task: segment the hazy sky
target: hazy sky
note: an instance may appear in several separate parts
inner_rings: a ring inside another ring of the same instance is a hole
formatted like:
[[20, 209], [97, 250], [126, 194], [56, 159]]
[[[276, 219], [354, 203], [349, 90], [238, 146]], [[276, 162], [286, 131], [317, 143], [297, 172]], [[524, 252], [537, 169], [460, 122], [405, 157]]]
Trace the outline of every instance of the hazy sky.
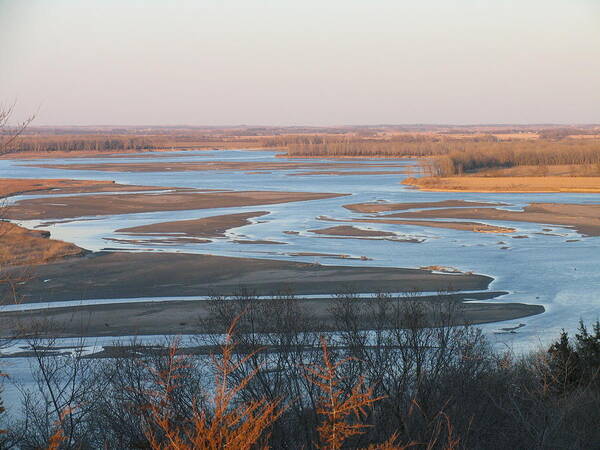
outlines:
[[221, 0], [165, 1], [89, 0], [0, 0], [0, 102], [18, 101], [16, 118], [39, 110], [35, 125], [163, 124], [216, 125], [238, 124], [267, 125], [309, 125], [435, 123], [600, 123], [600, 0]]

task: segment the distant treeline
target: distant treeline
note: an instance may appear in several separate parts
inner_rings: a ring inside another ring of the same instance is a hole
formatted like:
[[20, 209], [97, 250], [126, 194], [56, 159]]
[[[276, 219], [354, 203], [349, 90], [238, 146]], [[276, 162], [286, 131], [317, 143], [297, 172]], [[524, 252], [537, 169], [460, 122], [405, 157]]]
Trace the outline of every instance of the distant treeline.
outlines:
[[387, 157], [391, 158], [406, 157], [417, 157], [441, 155], [447, 154], [458, 149], [466, 149], [471, 145], [498, 141], [494, 136], [488, 135], [464, 139], [459, 139], [438, 135], [403, 134], [386, 137], [365, 138], [357, 136], [306, 135], [300, 136], [293, 135], [275, 137], [263, 140], [264, 147], [287, 147], [288, 156], [299, 157], [305, 156], [310, 157], [338, 157], [342, 156], [353, 157]]
[[600, 165], [600, 141], [574, 140], [551, 141], [545, 140], [532, 140], [530, 141], [512, 141], [491, 143], [475, 146], [465, 150], [456, 150], [447, 155], [436, 158], [432, 163], [434, 175], [442, 176], [459, 175], [463, 173], [486, 169], [505, 168], [520, 166], [584, 165], [585, 166]]
[[237, 148], [260, 147], [260, 142], [258, 138], [251, 136], [218, 135], [202, 132], [195, 133], [148, 135], [140, 135], [126, 134], [122, 135], [106, 134], [83, 135], [79, 134], [68, 135], [64, 134], [58, 135], [25, 135], [13, 141], [2, 153], [37, 152], [44, 152], [63, 151], [67, 152], [88, 151], [141, 150], [165, 148], [179, 148], [184, 149], [226, 147]]
[[59, 136], [24, 136], [14, 141], [5, 151], [5, 153], [26, 152], [73, 151], [98, 151], [150, 149], [162, 147], [168, 142], [163, 138], [146, 136], [142, 137], [138, 136], [92, 135], [80, 135], [70, 136], [63, 135]]
[[290, 157], [308, 157], [417, 158], [432, 157], [427, 166], [431, 175], [449, 176], [489, 169], [506, 168], [518, 166], [543, 166], [568, 165], [600, 168], [600, 140], [592, 137], [585, 139], [563, 138], [572, 129], [554, 129], [540, 135], [539, 139], [501, 139], [491, 134], [462, 137], [439, 134], [294, 134], [267, 137], [226, 135], [207, 132], [196, 132], [160, 135], [26, 135], [14, 141], [2, 152], [6, 153], [29, 152], [53, 152], [140, 150], [164, 148], [284, 148]]
[[556, 139], [554, 134], [551, 139], [525, 139], [501, 140], [491, 134], [466, 138], [456, 138], [440, 135], [411, 135], [405, 134], [388, 137], [366, 138], [355, 136], [333, 136], [329, 135], [299, 136], [284, 136], [265, 139], [262, 143], [268, 147], [285, 147], [289, 156], [296, 157], [387, 157], [391, 158], [408, 157], [435, 157], [430, 164], [432, 175], [449, 176], [486, 169], [505, 168], [518, 166], [587, 165], [600, 165], [600, 140], [590, 139]]

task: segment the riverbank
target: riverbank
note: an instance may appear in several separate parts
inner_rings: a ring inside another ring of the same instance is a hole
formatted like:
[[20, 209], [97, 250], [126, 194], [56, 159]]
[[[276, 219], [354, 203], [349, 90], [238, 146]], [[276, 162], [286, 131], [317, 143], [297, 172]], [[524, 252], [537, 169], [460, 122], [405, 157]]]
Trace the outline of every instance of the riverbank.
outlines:
[[[0, 221], [0, 269], [5, 270], [7, 266], [18, 266], [43, 264], [65, 258], [84, 255], [88, 252], [74, 244], [50, 238], [50, 233], [46, 231], [30, 230], [12, 223], [4, 221]], [[2, 276], [6, 276], [3, 272]]]

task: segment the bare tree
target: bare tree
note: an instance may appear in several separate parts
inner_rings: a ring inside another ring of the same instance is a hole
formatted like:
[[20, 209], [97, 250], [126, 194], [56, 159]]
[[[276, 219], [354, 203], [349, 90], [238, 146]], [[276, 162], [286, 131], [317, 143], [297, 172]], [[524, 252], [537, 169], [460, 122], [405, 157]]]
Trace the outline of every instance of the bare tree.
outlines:
[[[8, 105], [0, 104], [0, 155], [6, 153], [10, 146], [24, 131], [34, 118], [34, 114], [15, 126], [10, 126], [9, 122], [13, 114], [15, 103]], [[5, 269], [0, 264], [0, 305], [10, 301], [16, 301], [17, 295], [15, 287], [17, 282], [14, 277], [5, 273]], [[5, 204], [0, 198], [0, 239], [4, 238], [6, 233], [6, 228], [2, 226], [2, 220], [4, 216]], [[9, 339], [0, 338], [0, 348], [3, 348], [9, 344]], [[0, 415], [5, 411], [0, 398]], [[0, 369], [0, 377], [5, 375]], [[2, 392], [2, 387], [0, 384], [0, 395]]]
[[7, 153], [12, 143], [22, 134], [35, 118], [35, 115], [32, 115], [14, 125], [10, 125], [10, 120], [14, 112], [15, 103], [11, 104], [0, 104], [0, 154]]

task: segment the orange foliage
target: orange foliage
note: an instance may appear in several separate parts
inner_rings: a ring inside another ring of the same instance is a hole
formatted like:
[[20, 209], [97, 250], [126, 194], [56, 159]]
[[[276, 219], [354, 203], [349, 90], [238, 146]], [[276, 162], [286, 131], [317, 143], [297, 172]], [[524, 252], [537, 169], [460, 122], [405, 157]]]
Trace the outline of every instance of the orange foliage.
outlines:
[[[339, 385], [342, 380], [337, 370], [349, 360], [347, 359], [332, 363], [325, 340], [321, 337], [321, 345], [323, 353], [323, 366], [307, 367], [307, 379], [321, 390], [317, 412], [323, 419], [318, 428], [319, 437], [321, 442], [318, 448], [327, 449], [340, 449], [345, 441], [352, 436], [363, 433], [367, 426], [359, 421], [367, 415], [366, 408], [384, 397], [374, 397], [372, 389], [364, 387], [364, 381], [361, 377], [353, 387], [350, 395], [346, 395]], [[351, 422], [352, 415], [356, 420]]]
[[[270, 429], [284, 411], [279, 402], [262, 400], [237, 403], [240, 393], [256, 375], [260, 367], [256, 368], [235, 384], [231, 383], [232, 374], [257, 353], [251, 353], [234, 362], [235, 343], [231, 340], [237, 319], [228, 330], [220, 358], [213, 357], [212, 361], [215, 372], [215, 388], [209, 399], [212, 408], [199, 409], [195, 407], [189, 420], [182, 418], [180, 412], [173, 410], [171, 399], [185, 374], [185, 370], [191, 367], [189, 356], [181, 355], [178, 340], [169, 347], [165, 369], [148, 368], [158, 381], [159, 390], [146, 392], [150, 399], [145, 433], [150, 447], [155, 450], [216, 450], [225, 448], [233, 450], [269, 449]], [[372, 388], [366, 387], [361, 376], [348, 392], [342, 385], [344, 378], [340, 368], [352, 359], [348, 358], [333, 362], [325, 339], [321, 338], [323, 364], [305, 367], [307, 380], [320, 390], [316, 409], [321, 421], [317, 428], [319, 442], [315, 444], [318, 449], [338, 450], [344, 447], [350, 437], [363, 434], [370, 425], [363, 423], [368, 415], [367, 409], [385, 397], [376, 397]], [[403, 450], [419, 445], [427, 449], [438, 448], [438, 439], [445, 425], [447, 432], [445, 450], [456, 450], [460, 441], [455, 435], [449, 419], [444, 413], [440, 413], [446, 423], [438, 420], [429, 443], [412, 443], [405, 445], [397, 444], [399, 434], [395, 433], [384, 443], [370, 445], [363, 450]], [[48, 450], [58, 450], [65, 440], [62, 423], [66, 413], [56, 422], [56, 429], [49, 440]]]
[[279, 403], [262, 400], [235, 405], [234, 401], [241, 390], [245, 388], [257, 372], [252, 372], [240, 382], [232, 386], [230, 380], [231, 374], [250, 358], [251, 354], [234, 363], [232, 358], [235, 346], [230, 339], [235, 323], [229, 329], [220, 360], [213, 357], [213, 363], [216, 370], [215, 391], [211, 399], [214, 409], [210, 412], [203, 410], [194, 410], [192, 419], [186, 423], [175, 423], [172, 411], [168, 410], [169, 396], [177, 386], [177, 380], [182, 369], [187, 366], [186, 356], [178, 355], [177, 345], [172, 345], [169, 351], [167, 369], [157, 374], [163, 391], [156, 394], [155, 401], [150, 406], [152, 421], [147, 431], [147, 437], [152, 448], [157, 450], [170, 449], [184, 450], [209, 449], [220, 449], [225, 448], [239, 450], [254, 448], [268, 448], [267, 441], [270, 427], [282, 413]]

